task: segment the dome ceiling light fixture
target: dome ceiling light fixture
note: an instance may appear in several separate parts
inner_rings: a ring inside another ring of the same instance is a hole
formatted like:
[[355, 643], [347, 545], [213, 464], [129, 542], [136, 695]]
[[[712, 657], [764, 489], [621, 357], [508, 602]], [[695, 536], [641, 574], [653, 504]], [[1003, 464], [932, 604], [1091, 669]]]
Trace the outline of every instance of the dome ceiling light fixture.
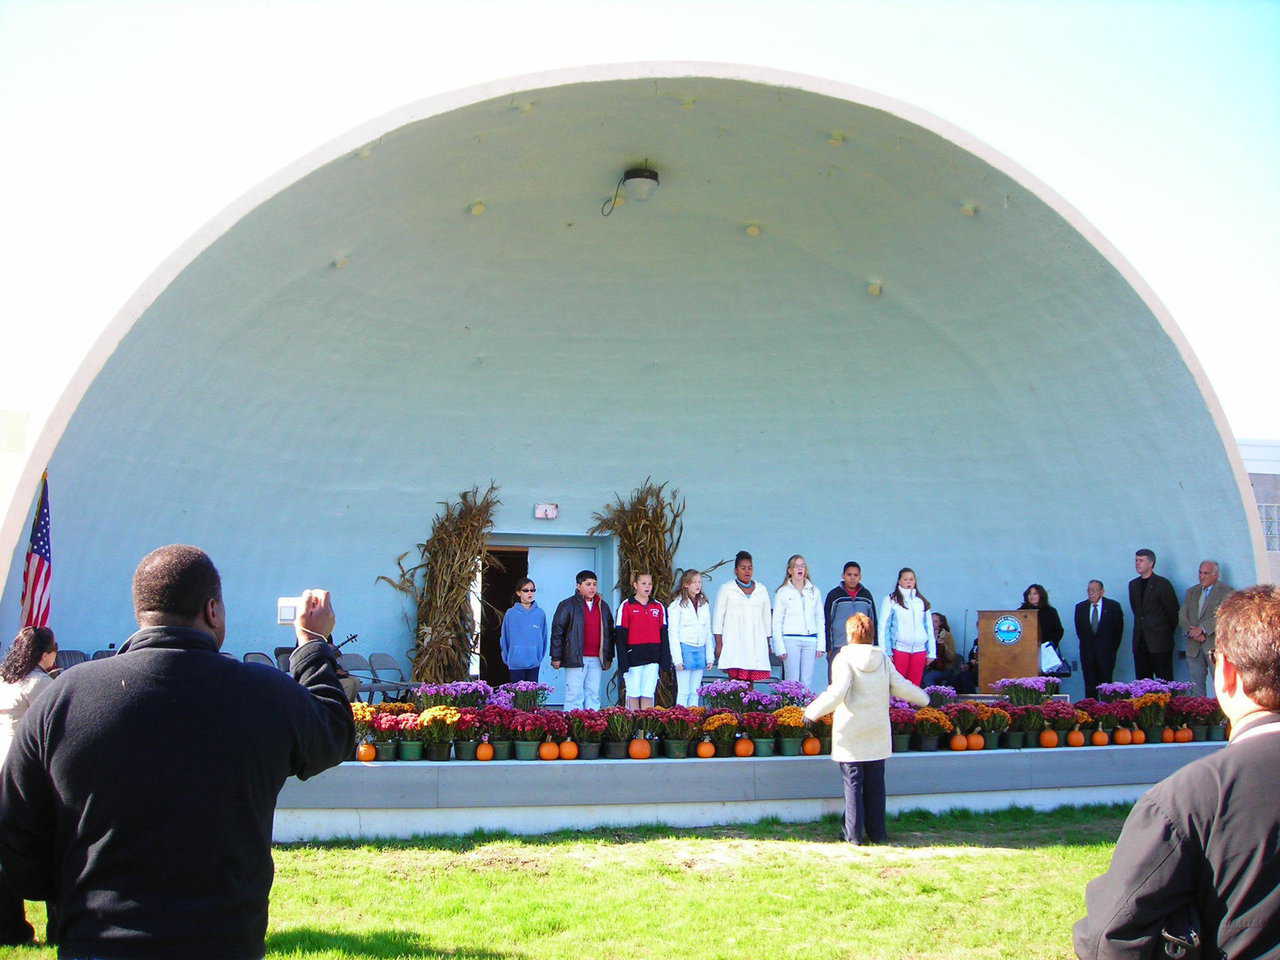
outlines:
[[627, 169], [619, 179], [614, 194], [603, 203], [601, 209], [602, 216], [608, 217], [613, 211], [617, 204], [619, 193], [625, 188], [627, 199], [639, 202], [647, 201], [657, 189], [660, 182], [658, 173], [650, 167], [646, 158], [642, 166]]

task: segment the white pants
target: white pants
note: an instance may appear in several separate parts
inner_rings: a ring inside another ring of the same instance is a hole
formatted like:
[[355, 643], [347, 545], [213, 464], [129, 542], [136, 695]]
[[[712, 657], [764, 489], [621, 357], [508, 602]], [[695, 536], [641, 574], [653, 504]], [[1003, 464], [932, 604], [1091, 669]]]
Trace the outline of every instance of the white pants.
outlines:
[[816, 638], [784, 635], [783, 639], [788, 656], [783, 663], [785, 680], [798, 680], [811, 688], [817, 641]]
[[655, 694], [659, 671], [659, 665], [655, 663], [650, 663], [629, 668], [625, 673], [624, 677], [626, 688], [626, 694], [628, 698], [644, 698], [653, 699]]
[[599, 657], [584, 657], [584, 666], [579, 668], [565, 668], [565, 688], [564, 711], [579, 709], [599, 710], [600, 706], [600, 690], [603, 671]]
[[697, 692], [702, 683], [704, 670], [676, 670], [677, 687], [676, 706], [692, 707], [697, 706], [699, 698]]

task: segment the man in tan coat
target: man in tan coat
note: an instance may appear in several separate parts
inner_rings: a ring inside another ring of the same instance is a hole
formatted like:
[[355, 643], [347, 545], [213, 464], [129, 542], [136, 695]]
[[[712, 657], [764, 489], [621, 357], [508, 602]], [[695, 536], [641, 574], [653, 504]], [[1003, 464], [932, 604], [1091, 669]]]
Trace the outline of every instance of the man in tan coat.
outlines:
[[1209, 659], [1214, 648], [1215, 621], [1218, 607], [1225, 598], [1233, 592], [1232, 588], [1220, 582], [1220, 566], [1215, 560], [1205, 560], [1199, 566], [1198, 576], [1199, 584], [1188, 589], [1179, 611], [1179, 632], [1185, 636], [1185, 655], [1194, 696], [1206, 697], [1206, 677], [1212, 670]]

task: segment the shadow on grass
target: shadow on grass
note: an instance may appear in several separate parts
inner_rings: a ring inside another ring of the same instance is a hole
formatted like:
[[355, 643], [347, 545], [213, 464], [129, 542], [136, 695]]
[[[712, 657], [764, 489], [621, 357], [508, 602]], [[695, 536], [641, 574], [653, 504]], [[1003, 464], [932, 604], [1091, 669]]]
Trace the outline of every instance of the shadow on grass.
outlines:
[[[1022, 807], [986, 812], [954, 810], [938, 814], [913, 809], [888, 817], [889, 844], [901, 847], [980, 846], [1030, 849], [1054, 846], [1086, 846], [1114, 842], [1131, 807], [1127, 804], [1063, 807], [1048, 811]], [[664, 839], [745, 839], [782, 842], [819, 842], [840, 840], [842, 816], [833, 814], [816, 821], [786, 823], [773, 816], [750, 824], [684, 828], [652, 826], [607, 827], [581, 831], [563, 830], [534, 836], [482, 830], [463, 835], [427, 835], [404, 839], [365, 840], [343, 839], [276, 845], [282, 849], [439, 850], [466, 852], [498, 842], [534, 848], [573, 843], [621, 845]]]
[[358, 960], [362, 958], [397, 958], [404, 957], [447, 958], [451, 960], [501, 960], [523, 956], [515, 953], [508, 954], [476, 949], [443, 950], [434, 948], [426, 936], [409, 931], [395, 930], [356, 932], [336, 932], [302, 927], [269, 934], [267, 940], [268, 956], [281, 955], [303, 957], [327, 953], [335, 953]]

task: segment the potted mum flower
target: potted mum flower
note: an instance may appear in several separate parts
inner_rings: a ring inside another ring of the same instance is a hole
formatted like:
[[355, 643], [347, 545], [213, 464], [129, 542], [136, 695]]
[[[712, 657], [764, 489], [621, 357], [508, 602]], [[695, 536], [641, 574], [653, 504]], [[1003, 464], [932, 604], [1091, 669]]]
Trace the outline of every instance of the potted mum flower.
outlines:
[[603, 709], [601, 713], [605, 720], [604, 743], [603, 750], [605, 758], [614, 759], [626, 759], [628, 746], [635, 732], [635, 719], [631, 711], [616, 706]]
[[357, 746], [370, 741], [373, 732], [372, 721], [376, 714], [372, 706], [364, 702], [356, 701], [351, 703], [356, 742]]
[[791, 705], [804, 707], [814, 700], [817, 695], [803, 683], [795, 680], [784, 680], [772, 684], [773, 693], [782, 699], [778, 706], [786, 706]]
[[929, 697], [929, 706], [940, 708], [946, 704], [955, 702], [958, 698], [957, 689], [946, 685], [932, 685], [924, 688], [923, 692]]
[[1124, 682], [1111, 682], [1097, 684], [1097, 699], [1103, 702], [1109, 703], [1121, 700], [1127, 699], [1131, 696], [1129, 683]]
[[537, 760], [538, 746], [546, 740], [547, 733], [545, 719], [537, 712], [533, 711], [515, 710], [511, 720], [511, 728], [514, 739], [515, 760]]
[[700, 722], [697, 716], [686, 707], [675, 706], [663, 713], [661, 733], [663, 738], [663, 748], [666, 756], [674, 759], [687, 757], [689, 745], [699, 731]]
[[778, 722], [773, 714], [761, 711], [750, 711], [741, 715], [741, 728], [754, 743], [754, 757], [770, 757], [774, 755], [775, 732], [778, 726]]
[[982, 703], [975, 703], [979, 718], [979, 730], [984, 737], [985, 749], [995, 749], [999, 747], [1002, 739], [1008, 731], [1011, 722], [1011, 718], [1008, 712], [1000, 706]]
[[1171, 696], [1166, 692], [1148, 692], [1131, 701], [1137, 716], [1138, 725], [1143, 731], [1147, 743], [1161, 743], [1166, 716], [1166, 709]]
[[1045, 730], [1046, 723], [1041, 705], [1023, 705], [1015, 708], [1018, 712], [1016, 720], [1019, 732], [1023, 733], [1026, 747], [1037, 747], [1039, 734]]
[[715, 748], [715, 754], [718, 758], [731, 756], [733, 743], [738, 734], [739, 726], [737, 715], [729, 712], [719, 712], [710, 714], [703, 722], [702, 727], [704, 734], [709, 736]]
[[376, 760], [383, 762], [397, 760], [396, 740], [399, 734], [398, 716], [389, 713], [379, 712], [374, 714], [370, 722], [373, 737], [373, 741], [377, 754]]
[[1035, 676], [1037, 677], [1006, 678], [993, 682], [992, 688], [1003, 694], [1014, 705], [1020, 706], [1040, 704], [1057, 691], [1057, 681], [1050, 678]]
[[1067, 733], [1075, 727], [1078, 721], [1075, 708], [1069, 703], [1056, 700], [1049, 700], [1042, 704], [1040, 708], [1047, 727], [1058, 733], [1058, 746], [1065, 746]]
[[527, 712], [536, 711], [544, 705], [553, 688], [547, 684], [531, 681], [517, 681], [501, 685], [499, 689], [509, 694], [515, 709]]
[[1227, 737], [1227, 721], [1219, 703], [1216, 698], [1207, 698], [1212, 710], [1208, 717], [1209, 724], [1208, 729], [1208, 740], [1213, 741], [1225, 741]]
[[739, 713], [747, 710], [742, 697], [753, 690], [752, 685], [746, 681], [734, 680], [717, 680], [699, 687], [698, 692], [699, 696], [712, 711], [726, 710]]
[[795, 706], [788, 706], [777, 709], [772, 714], [776, 721], [777, 725], [778, 752], [784, 756], [799, 756], [805, 733], [805, 722], [802, 708]]
[[398, 748], [398, 758], [403, 761], [420, 761], [423, 756], [423, 731], [419, 715], [415, 713], [400, 714], [394, 718], [397, 725], [399, 737]]
[[950, 734], [954, 729], [952, 722], [942, 711], [932, 707], [925, 707], [915, 712], [915, 724], [920, 751], [932, 752], [938, 750], [939, 738]]
[[494, 704], [490, 704], [480, 709], [479, 718], [484, 731], [484, 735], [494, 750], [493, 761], [512, 759], [514, 736], [512, 726], [514, 710]]
[[459, 760], [475, 760], [477, 746], [483, 735], [483, 726], [480, 719], [480, 710], [470, 707], [458, 708], [458, 719], [453, 732], [454, 740], [454, 756]]
[[579, 745], [579, 759], [599, 759], [602, 739], [606, 728], [606, 720], [599, 711], [580, 709], [571, 711], [568, 715], [571, 738]]
[[429, 707], [418, 716], [420, 727], [420, 739], [425, 742], [427, 759], [436, 762], [449, 761], [452, 742], [460, 720], [461, 714], [457, 707], [441, 704]]
[[899, 753], [908, 751], [910, 747], [910, 739], [915, 730], [915, 710], [909, 707], [891, 707], [889, 713], [891, 727], [892, 747], [893, 752]]

